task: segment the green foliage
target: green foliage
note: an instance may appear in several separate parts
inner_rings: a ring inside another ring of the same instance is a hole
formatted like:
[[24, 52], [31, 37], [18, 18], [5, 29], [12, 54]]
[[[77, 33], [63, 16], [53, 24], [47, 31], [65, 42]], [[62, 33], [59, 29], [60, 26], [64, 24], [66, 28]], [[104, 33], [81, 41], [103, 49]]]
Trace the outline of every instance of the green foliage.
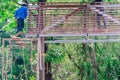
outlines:
[[[62, 77], [66, 80], [76, 79], [75, 78], [75, 76], [77, 80], [85, 80], [89, 79], [90, 80], [94, 80], [94, 71], [95, 69], [93, 65], [94, 65], [93, 61], [93, 57], [92, 48], [91, 44], [66, 44], [65, 43], [64, 48], [66, 54], [63, 61], [62, 60], [61, 65], [59, 62], [59, 67], [57, 64], [53, 64], [53, 67], [57, 66], [59, 71], [57, 71], [57, 72], [54, 76], [56, 80], [62, 79], [59, 77], [56, 76], [60, 76]], [[120, 48], [119, 46], [120, 44], [116, 43], [95, 43], [96, 60], [97, 68], [96, 67], [97, 71], [97, 75], [98, 79], [105, 80], [115, 80], [115, 79], [119, 80], [120, 78], [119, 74], [120, 70], [120, 64], [119, 59], [120, 61], [120, 56], [119, 54]], [[69, 75], [69, 77], [66, 76]], [[70, 66], [65, 66], [68, 65]], [[54, 73], [54, 68], [53, 71]], [[62, 70], [62, 75], [61, 73]], [[65, 71], [66, 73], [63, 72]], [[76, 75], [71, 75], [74, 74]], [[62, 45], [61, 47], [63, 47]], [[72, 74], [69, 74], [70, 73]]]
[[31, 76], [30, 79], [31, 80], [36, 80], [35, 76]]
[[[55, 79], [56, 80], [61, 80], [61, 77], [65, 79], [66, 80], [75, 80], [76, 77], [76, 80], [94, 80], [94, 69], [95, 69], [93, 65], [92, 47], [91, 44], [63, 44], [65, 45], [61, 44], [57, 45], [58, 44], [49, 44], [48, 50], [45, 58], [46, 62], [51, 62], [52, 64], [53, 69], [51, 70], [54, 72], [53, 75]], [[120, 49], [120, 43], [96, 43], [95, 46], [96, 60], [95, 58], [97, 65], [97, 75], [98, 79], [105, 80], [119, 80], [120, 78], [120, 53], [119, 55]], [[0, 27], [2, 27], [5, 29], [3, 30], [9, 31], [16, 27], [16, 23], [14, 19], [14, 11], [19, 7], [14, 0], [2, 0], [0, 6]], [[38, 52], [36, 50], [32, 50], [34, 60], [29, 61], [31, 60], [30, 53], [31, 53], [29, 49], [17, 49], [15, 46], [12, 51], [12, 49], [11, 48], [11, 53], [13, 53], [14, 57], [21, 56], [24, 62], [23, 64], [27, 64], [26, 65], [28, 73], [29, 80], [36, 80], [35, 75], [34, 73], [30, 72], [29, 71], [31, 65], [35, 65], [37, 61], [36, 60], [36, 56], [38, 56], [34, 54]], [[13, 80], [14, 77], [19, 77], [18, 80], [20, 80], [19, 74], [24, 74], [25, 72], [24, 66], [22, 64], [20, 65], [13, 63], [13, 67], [12, 65], [13, 70], [11, 74], [10, 72], [8, 76], [9, 78], [9, 80]], [[48, 0], [48, 2], [92, 2], [92, 0], [52, 0]], [[119, 2], [120, 0], [103, 0], [106, 2]], [[8, 44], [9, 46], [8, 42], [5, 42], [5, 46], [6, 48]], [[37, 2], [37, 0], [28, 0], [30, 1]], [[24, 76], [23, 79], [26, 80], [25, 75], [22, 76]], [[1, 38], [3, 36], [0, 36], [0, 40]], [[17, 1], [19, 0], [15, 0]], [[0, 76], [1, 78], [1, 74]], [[5, 53], [6, 55], [6, 52]]]
[[49, 45], [49, 50], [48, 50], [45, 58], [46, 60], [46, 62], [53, 62], [58, 63], [62, 61], [65, 55], [64, 56], [65, 52], [64, 54], [64, 49], [59, 45]]
[[[29, 80], [32, 78], [32, 80], [36, 80], [34, 78], [35, 74], [31, 71], [30, 72], [31, 66], [32, 65], [30, 59], [31, 59], [31, 55], [35, 56], [33, 55], [37, 52], [36, 51], [32, 49], [32, 52], [30, 49], [31, 46], [28, 44], [26, 45], [29, 47], [25, 48], [20, 48], [19, 46], [15, 46], [14, 48], [14, 46], [10, 48], [10, 53], [12, 56], [10, 58], [12, 57], [12, 62], [9, 64], [13, 65], [10, 67], [13, 69], [9, 70], [7, 71], [9, 71], [8, 74], [8, 78], [11, 80], [16, 79], [17, 80], [21, 80], [22, 79], [26, 80], [26, 78]], [[7, 48], [7, 45], [5, 48], [5, 55], [4, 53], [5, 57], [9, 52]], [[28, 77], [25, 76], [28, 75]], [[36, 61], [36, 58], [35, 59]]]

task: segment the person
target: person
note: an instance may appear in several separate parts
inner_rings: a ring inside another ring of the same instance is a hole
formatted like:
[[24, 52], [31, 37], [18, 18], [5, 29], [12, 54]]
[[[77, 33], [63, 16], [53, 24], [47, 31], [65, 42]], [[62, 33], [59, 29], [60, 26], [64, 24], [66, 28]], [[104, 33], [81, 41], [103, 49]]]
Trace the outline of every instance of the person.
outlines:
[[[103, 15], [101, 13], [100, 15], [98, 11], [96, 14], [97, 18], [98, 29], [102, 28], [101, 27], [101, 23], [100, 18], [102, 19], [105, 30], [107, 28], [105, 19]], [[93, 3], [94, 1], [94, 5], [101, 5], [103, 1], [104, 0], [94, 0]], [[97, 7], [95, 8], [99, 10], [99, 11], [104, 13], [104, 8], [102, 7]]]
[[26, 3], [22, 3], [21, 7], [16, 10], [14, 16], [16, 20], [17, 24], [17, 30], [16, 35], [17, 37], [21, 35], [24, 27], [24, 19], [26, 19], [27, 15], [27, 10], [28, 12], [27, 5]]

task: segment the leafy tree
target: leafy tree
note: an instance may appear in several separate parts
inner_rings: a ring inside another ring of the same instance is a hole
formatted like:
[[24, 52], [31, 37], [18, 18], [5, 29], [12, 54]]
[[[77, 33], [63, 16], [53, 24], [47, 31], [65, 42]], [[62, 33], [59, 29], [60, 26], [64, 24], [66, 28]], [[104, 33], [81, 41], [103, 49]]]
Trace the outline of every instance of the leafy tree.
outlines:
[[[96, 79], [107, 80], [119, 80], [120, 78], [120, 61], [120, 53], [119, 55], [120, 49], [120, 44], [118, 43], [95, 43], [93, 47], [91, 44], [53, 44], [48, 44], [48, 50], [46, 56], [46, 62], [51, 62], [52, 64], [52, 71], [53, 75], [56, 80], [75, 80], [73, 79], [80, 80], [92, 80]], [[4, 34], [0, 33], [3, 35], [6, 33], [7, 33], [6, 35], [12, 34], [16, 32], [13, 29], [17, 28], [16, 27], [16, 23], [14, 19], [14, 11], [20, 6], [19, 1], [20, 0], [1, 0], [0, 9], [0, 29], [5, 30], [5, 32]], [[23, 74], [25, 73], [24, 66], [22, 65], [18, 65], [18, 61], [23, 61], [19, 59], [16, 63], [13, 63], [13, 69], [15, 69], [9, 76], [10, 79], [12, 80], [12, 78], [18, 76], [19, 73]], [[22, 63], [25, 63], [27, 68], [28, 68], [27, 71], [29, 71], [30, 67], [28, 67], [32, 64], [35, 64], [35, 60], [30, 62], [30, 60], [29, 49], [25, 49], [24, 58], [24, 62]], [[73, 2], [73, 0], [49, 0], [46, 2]], [[35, 80], [35, 73], [29, 72], [28, 75], [29, 79], [31, 80]], [[92, 2], [92, 0], [74, 0], [74, 2]], [[106, 2], [119, 2], [120, 0], [103, 0]], [[14, 52], [16, 53], [20, 53], [19, 55], [15, 54], [14, 56], [20, 56], [22, 50], [18, 50]], [[28, 2], [36, 2], [39, 0], [30, 0]], [[93, 55], [93, 50], [95, 51], [95, 55]], [[26, 79], [25, 74], [23, 78], [24, 79]], [[25, 2], [27, 2], [28, 1], [26, 0], [22, 0]], [[8, 45], [6, 41], [6, 46]], [[36, 53], [36, 51], [32, 51], [35, 53]], [[20, 80], [20, 77], [17, 79]], [[0, 38], [2, 37], [0, 34]], [[36, 58], [34, 55], [34, 59]], [[9, 31], [13, 30], [12, 32]], [[34, 63], [32, 63], [33, 61]], [[95, 71], [96, 69], [96, 73]]]

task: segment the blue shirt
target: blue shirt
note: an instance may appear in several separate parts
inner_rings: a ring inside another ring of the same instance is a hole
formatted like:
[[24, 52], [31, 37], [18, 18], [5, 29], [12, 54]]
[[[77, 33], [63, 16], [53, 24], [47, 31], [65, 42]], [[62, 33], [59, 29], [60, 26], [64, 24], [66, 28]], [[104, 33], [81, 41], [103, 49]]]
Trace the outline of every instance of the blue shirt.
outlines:
[[18, 19], [19, 18], [25, 19], [27, 16], [27, 12], [28, 10], [26, 6], [24, 6], [20, 7], [20, 8], [16, 10], [14, 17]]

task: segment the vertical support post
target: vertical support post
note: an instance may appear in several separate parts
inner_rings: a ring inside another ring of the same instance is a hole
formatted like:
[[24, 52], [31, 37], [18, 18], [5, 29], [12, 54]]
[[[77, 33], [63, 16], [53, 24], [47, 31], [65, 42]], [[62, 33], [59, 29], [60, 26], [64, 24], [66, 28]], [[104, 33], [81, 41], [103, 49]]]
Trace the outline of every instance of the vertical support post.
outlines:
[[[85, 32], [88, 33], [88, 29], [89, 23], [88, 19], [89, 17], [89, 9], [86, 5], [86, 9], [84, 10], [86, 10], [85, 17], [86, 23], [84, 24], [86, 24], [85, 28]], [[87, 6], [87, 3], [86, 4]]]
[[44, 57], [45, 49], [44, 45], [45, 47], [44, 42], [44, 38], [41, 38], [41, 43], [42, 47], [41, 45], [42, 52], [42, 56], [41, 54], [42, 58], [41, 56], [42, 60], [42, 66], [43, 68], [41, 73], [42, 79], [40, 80], [45, 80], [45, 58]]
[[88, 17], [87, 12], [87, 7], [85, 7], [84, 10], [84, 16], [83, 14], [84, 21], [84, 25], [83, 32], [87, 33], [86, 32], [86, 27], [88, 26], [87, 23], [87, 15]]
[[[38, 0], [38, 4], [39, 4], [39, 10], [38, 10], [38, 29], [39, 29], [39, 32], [38, 32], [38, 70], [39, 70], [39, 72], [37, 72], [37, 76], [39, 76], [37, 80], [45, 80], [45, 65], [44, 64], [46, 63], [44, 62], [44, 56], [43, 55], [44, 55], [44, 38], [41, 37], [39, 37], [39, 35], [44, 28], [44, 23], [43, 23], [43, 5], [45, 5], [45, 3], [46, 1], [45, 0]], [[39, 73], [40, 73], [40, 74]], [[39, 75], [40, 75], [40, 76]]]
[[6, 62], [5, 67], [6, 65], [5, 70], [5, 74], [6, 80], [8, 80], [8, 75], [7, 77], [8, 73], [9, 61], [10, 48], [8, 47], [7, 47], [6, 60]]
[[44, 55], [43, 57], [44, 53], [44, 38], [40, 37], [38, 39], [38, 58], [37, 71], [37, 80], [45, 80], [45, 70], [44, 59]]
[[92, 59], [94, 71], [94, 76], [95, 80], [98, 80], [97, 71], [97, 65], [96, 60], [95, 47], [95, 43], [91, 43], [92, 47], [91, 46], [92, 50]]
[[[45, 73], [44, 60], [44, 55], [43, 57], [44, 51], [44, 38], [40, 37], [39, 36], [39, 35], [44, 28], [43, 21], [43, 5], [46, 3], [42, 3], [47, 1], [42, 0], [38, 0], [39, 9], [38, 12], [38, 30], [39, 28], [38, 37], [38, 67], [37, 71], [38, 69], [37, 75], [37, 77], [38, 75], [37, 80], [45, 80]], [[40, 76], [39, 77], [39, 75], [40, 75]]]
[[4, 48], [4, 39], [3, 37], [2, 44], [2, 80], [4, 80], [5, 76], [4, 75], [5, 70], [4, 72], [4, 51], [5, 53]]
[[44, 3], [40, 2], [37, 4], [39, 4], [38, 17], [38, 24], [39, 34], [43, 29], [44, 28], [43, 21], [43, 7]]
[[38, 37], [38, 41], [37, 54], [38, 54], [37, 61], [38, 59], [37, 68], [37, 76], [36, 74], [37, 80], [40, 80], [40, 75], [39, 77], [40, 73], [40, 65], [39, 67], [40, 63], [41, 55], [40, 43], [40, 39]]

